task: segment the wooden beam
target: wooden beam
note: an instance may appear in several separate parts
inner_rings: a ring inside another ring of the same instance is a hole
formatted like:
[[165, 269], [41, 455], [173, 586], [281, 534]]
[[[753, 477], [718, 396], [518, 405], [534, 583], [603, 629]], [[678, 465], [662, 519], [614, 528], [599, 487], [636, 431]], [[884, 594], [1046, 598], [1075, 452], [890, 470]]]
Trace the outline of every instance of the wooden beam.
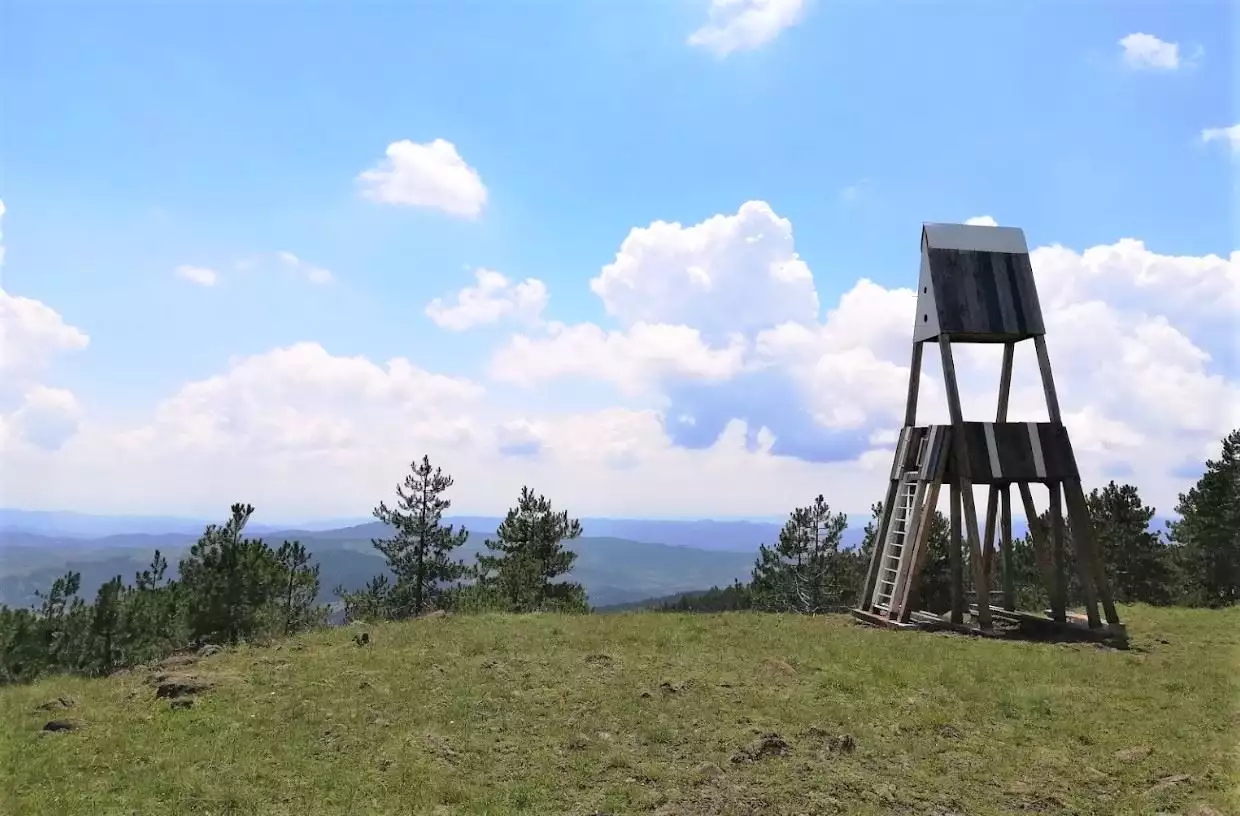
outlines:
[[1042, 574], [1044, 584], [1050, 597], [1054, 598], [1058, 590], [1056, 584], [1054, 571], [1051, 562], [1046, 533], [1038, 517], [1037, 510], [1033, 503], [1031, 490], [1028, 483], [1020, 482], [1018, 487], [1028, 522], [1029, 534], [1033, 540], [1035, 553], [1035, 562]]
[[1014, 357], [1015, 342], [1008, 341], [1004, 345], [1003, 356], [1001, 368], [996, 421], [1000, 423], [1007, 421]]
[[1098, 597], [1101, 601], [1108, 624], [1119, 626], [1120, 622], [1107, 576], [1089, 518], [1088, 506], [1079, 478], [1065, 480], [1063, 485], [1066, 501], [1072, 521], [1074, 537], [1078, 528], [1085, 532], [1083, 543], [1087, 552], [1087, 560], [1094, 579], [1094, 584]]
[[916, 417], [920, 377], [923, 354], [923, 341], [918, 341], [913, 344], [904, 422], [905, 427], [911, 427], [916, 425]]
[[1060, 487], [1059, 483], [1053, 482], [1048, 485], [1051, 540], [1051, 552], [1056, 584], [1056, 591], [1051, 598], [1052, 618], [1057, 622], [1066, 622], [1067, 582], [1064, 567], [1064, 523]]
[[1004, 485], [1000, 488], [1001, 506], [1001, 540], [1004, 604], [1005, 610], [1014, 611], [1016, 607], [1015, 590], [1015, 569], [1012, 538], [1011, 485]]
[[[983, 568], [988, 580], [993, 576], [993, 547], [997, 523], [999, 487], [991, 485], [988, 492], [987, 509], [982, 545], [982, 554]], [[988, 593], [985, 597], [988, 605], [990, 597]], [[981, 595], [979, 596], [979, 605], [982, 601]]]
[[950, 534], [949, 553], [951, 580], [951, 623], [962, 624], [966, 605], [964, 590], [964, 577], [961, 518], [961, 498], [959, 485], [952, 483], [950, 487]]
[[1044, 335], [1036, 335], [1033, 339], [1037, 358], [1050, 421], [1058, 423], [1062, 422], [1059, 403], [1051, 369], [1051, 366]]
[[[978, 624], [982, 629], [991, 628], [989, 604], [989, 582], [983, 568], [975, 502], [970, 479], [957, 477], [956, 481], [962, 493], [966, 530], [975, 576], [975, 586], [979, 599], [986, 598], [988, 603], [979, 604]], [[946, 335], [940, 335], [939, 344], [941, 352], [944, 381], [953, 428], [952, 439], [957, 474], [968, 472], [968, 444], [963, 429], [963, 417], [955, 368], [949, 340]]]
[[[1081, 587], [1089, 628], [1098, 628], [1102, 625], [1099, 617], [1091, 561], [1093, 555], [1090, 550], [1093, 538], [1092, 523], [1087, 515], [1083, 518], [1073, 510], [1073, 502], [1067, 502], [1071, 541], [1073, 549], [1075, 573]], [[1062, 485], [1053, 485], [1052, 490], [1057, 491], [1063, 488], [1066, 499], [1067, 487]]]
[[[998, 488], [1001, 502], [1000, 513], [1002, 568], [1002, 578], [1005, 609], [1011, 611], [1015, 609], [1014, 566], [1012, 538], [1011, 495], [1009, 484], [996, 488], [992, 487], [992, 497]], [[995, 423], [1007, 423], [1014, 362], [1015, 342], [1008, 341], [1004, 345]]]

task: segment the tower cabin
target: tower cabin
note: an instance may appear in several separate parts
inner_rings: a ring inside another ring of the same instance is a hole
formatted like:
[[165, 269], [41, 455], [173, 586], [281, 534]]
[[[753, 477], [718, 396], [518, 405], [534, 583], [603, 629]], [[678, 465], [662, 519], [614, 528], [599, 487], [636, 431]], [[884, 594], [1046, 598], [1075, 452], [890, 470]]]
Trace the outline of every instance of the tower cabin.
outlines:
[[921, 262], [914, 341], [919, 342], [946, 336], [950, 341], [984, 343], [1015, 342], [1046, 334], [1024, 233], [1019, 228], [947, 224], [925, 224], [922, 231]]

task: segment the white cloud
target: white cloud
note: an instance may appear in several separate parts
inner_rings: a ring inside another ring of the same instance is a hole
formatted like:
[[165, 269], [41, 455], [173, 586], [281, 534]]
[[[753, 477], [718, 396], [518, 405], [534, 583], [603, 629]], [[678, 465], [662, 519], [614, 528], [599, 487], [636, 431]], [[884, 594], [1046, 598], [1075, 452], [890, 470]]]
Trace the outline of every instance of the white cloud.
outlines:
[[992, 216], [986, 215], [968, 218], [964, 223], [967, 225], [996, 227], [998, 223]]
[[77, 327], [67, 324], [59, 313], [40, 301], [11, 294], [0, 288], [0, 380], [12, 384], [42, 372], [54, 356], [60, 353], [85, 348], [89, 342], [88, 336]]
[[209, 268], [205, 267], [190, 265], [180, 265], [174, 270], [174, 274], [183, 279], [201, 286], [208, 287], [212, 287], [218, 282], [219, 276], [215, 271]]
[[[78, 328], [66, 323], [59, 313], [37, 300], [11, 295], [0, 288], [0, 451], [12, 445], [29, 444], [48, 450], [56, 450], [76, 432], [82, 413], [74, 395], [63, 389], [47, 387], [42, 381], [53, 361], [59, 354], [84, 349], [89, 343], [89, 337]], [[21, 472], [15, 468], [9, 472]]]
[[395, 358], [382, 367], [362, 357], [335, 357], [316, 343], [301, 343], [234, 361], [225, 374], [188, 384], [156, 408], [154, 428], [166, 443], [182, 448], [199, 450], [216, 446], [241, 447], [253, 451], [290, 449], [312, 452], [350, 446], [384, 428], [452, 417], [451, 411], [478, 399], [483, 389], [465, 379], [433, 374], [416, 367], [404, 358]]
[[687, 44], [706, 49], [723, 58], [731, 53], [755, 49], [772, 41], [785, 29], [796, 25], [803, 17], [804, 0], [711, 0], [708, 22], [689, 36]]
[[479, 269], [475, 271], [476, 285], [461, 289], [455, 296], [453, 304], [447, 305], [442, 298], [434, 298], [426, 307], [426, 313], [431, 320], [441, 327], [456, 331], [491, 323], [510, 315], [526, 321], [536, 322], [548, 301], [547, 286], [539, 279], [529, 278], [514, 285], [503, 275], [491, 270]]
[[1202, 143], [1222, 142], [1228, 145], [1233, 155], [1240, 155], [1240, 123], [1229, 127], [1205, 128], [1200, 135]]
[[[240, 497], [282, 517], [358, 514], [387, 494], [414, 457], [426, 453], [458, 478], [454, 498], [459, 512], [499, 512], [526, 483], [581, 515], [777, 515], [823, 491], [836, 508], [863, 514], [884, 489], [894, 436], [903, 414], [915, 301], [914, 290], [817, 270], [821, 289], [794, 250], [792, 226], [759, 201], [690, 226], [659, 223], [633, 230], [591, 285], [612, 324], [546, 322], [501, 342], [490, 363], [491, 387], [422, 369], [431, 358], [377, 363], [303, 343], [232, 361], [219, 375], [186, 383], [133, 425], [83, 424], [68, 441], [60, 439], [80, 414], [71, 396], [24, 385], [11, 412], [0, 417], [6, 469], [24, 476], [5, 485], [6, 501], [19, 505], [138, 512], [217, 512]], [[1113, 477], [1139, 485], [1145, 500], [1167, 513], [1187, 481], [1177, 470], [1240, 424], [1240, 383], [1224, 359], [1240, 311], [1240, 255], [1164, 256], [1132, 238], [1090, 248], [1040, 247], [1032, 251], [1059, 395], [1085, 481], [1092, 487]], [[87, 338], [41, 303], [3, 299], [6, 361], [32, 359], [87, 345]], [[1000, 348], [958, 347], [956, 359], [967, 417], [993, 418]], [[1042, 419], [1047, 414], [1030, 342], [1018, 346], [1010, 419]], [[918, 421], [946, 420], [938, 354], [926, 349]], [[514, 299], [516, 286], [477, 274], [481, 301]], [[33, 357], [8, 355], [13, 324]], [[818, 291], [842, 291], [821, 314]], [[616, 385], [624, 399], [590, 386], [589, 380]], [[473, 302], [459, 297], [445, 311]], [[490, 315], [494, 306], [469, 306]]]
[[1142, 33], [1132, 33], [1118, 41], [1122, 51], [1122, 60], [1127, 67], [1135, 69], [1176, 70], [1181, 66], [1181, 57], [1178, 43], [1166, 42], [1153, 35]]
[[380, 203], [432, 208], [457, 216], [472, 218], [480, 214], [487, 200], [487, 191], [477, 171], [466, 163], [452, 143], [440, 138], [426, 144], [418, 144], [408, 140], [393, 142], [386, 148], [386, 158], [372, 168], [361, 173], [357, 178], [363, 196]]
[[82, 410], [74, 395], [70, 391], [37, 385], [25, 394], [20, 408], [4, 420], [6, 425], [12, 429], [19, 438], [43, 450], [56, 451], [77, 433], [82, 416]]
[[1122, 239], [1113, 244], [1092, 247], [1079, 253], [1058, 245], [1035, 249], [1031, 255], [1043, 308], [1059, 308], [1096, 299], [1124, 309], [1153, 309], [1185, 321], [1232, 320], [1240, 310], [1240, 251], [1234, 251], [1226, 258], [1215, 255], [1193, 256], [1170, 256], [1151, 251], [1138, 239]]
[[332, 282], [333, 278], [332, 274], [328, 269], [308, 263], [287, 251], [280, 251], [275, 254], [285, 270], [312, 284], [319, 285], [324, 285]]
[[738, 373], [743, 366], [745, 342], [738, 336], [733, 336], [722, 346], [709, 346], [697, 329], [681, 325], [637, 323], [625, 331], [607, 331], [593, 324], [568, 325], [551, 323], [545, 336], [515, 335], [497, 350], [491, 362], [490, 373], [494, 380], [531, 386], [546, 380], [570, 377], [594, 379], [612, 383], [628, 394], [640, 394], [671, 377], [700, 381], [725, 381]]
[[591, 290], [601, 298], [608, 313], [625, 325], [640, 323], [688, 323], [709, 335], [751, 330], [783, 322], [814, 322], [820, 310], [812, 273], [795, 251], [791, 222], [777, 215], [766, 202], [752, 201], [744, 203], [734, 215], [717, 215], [693, 226], [657, 221], [644, 228], [634, 228], [624, 240], [616, 256], [590, 283]]
[[0, 200], [0, 267], [3, 266], [5, 258], [5, 248], [3, 240], [3, 234], [2, 223], [6, 210], [3, 200]]

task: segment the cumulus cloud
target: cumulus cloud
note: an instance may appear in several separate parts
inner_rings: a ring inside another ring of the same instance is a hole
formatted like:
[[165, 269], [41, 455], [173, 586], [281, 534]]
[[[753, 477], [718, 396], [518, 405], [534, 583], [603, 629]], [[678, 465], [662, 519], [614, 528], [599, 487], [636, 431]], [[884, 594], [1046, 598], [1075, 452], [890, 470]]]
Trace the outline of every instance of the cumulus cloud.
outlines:
[[968, 218], [964, 223], [967, 225], [980, 226], [987, 226], [994, 227], [999, 226], [997, 222], [992, 216], [986, 215]]
[[[779, 514], [823, 491], [837, 508], [862, 514], [883, 491], [905, 398], [916, 296], [912, 289], [847, 278], [823, 313], [817, 303], [831, 270], [817, 270], [822, 290], [794, 248], [792, 225], [761, 201], [740, 208], [690, 226], [659, 222], [633, 230], [590, 284], [609, 321], [605, 324], [549, 322], [521, 330], [500, 345], [490, 362], [490, 385], [438, 374], [402, 357], [382, 364], [303, 343], [232, 361], [220, 375], [184, 384], [135, 426], [104, 427], [87, 423], [55, 454], [38, 449], [58, 441], [54, 421], [38, 427], [34, 410], [0, 416], [0, 438], [20, 433], [35, 444], [6, 445], [6, 466], [25, 475], [7, 500], [32, 506], [211, 511], [242, 495], [274, 515], [350, 514], [386, 495], [412, 458], [426, 452], [457, 477], [456, 507], [462, 512], [498, 512], [526, 483], [583, 515]], [[1043, 246], [1032, 251], [1061, 405], [1086, 483], [1095, 486], [1120, 473], [1165, 513], [1220, 437], [1240, 424], [1240, 385], [1226, 356], [1240, 312], [1240, 255], [1165, 255], [1133, 238], [1086, 248]], [[955, 358], [968, 419], [993, 418], [1001, 348], [960, 345]], [[24, 345], [49, 355], [87, 343], [43, 304], [22, 304]], [[1014, 421], [1044, 419], [1047, 414], [1031, 343], [1018, 345], [1010, 415]], [[937, 350], [929, 347], [923, 364], [918, 419], [922, 424], [948, 419]], [[71, 421], [75, 402], [54, 398], [50, 388], [31, 404]], [[473, 288], [511, 299], [515, 285], [490, 286], [480, 273]], [[609, 382], [625, 395], [620, 404], [587, 381]], [[916, 258], [917, 225], [907, 237]], [[915, 260], [903, 280], [916, 282]]]
[[388, 144], [386, 157], [373, 168], [363, 171], [357, 178], [363, 196], [379, 203], [437, 209], [452, 215], [471, 218], [480, 214], [487, 200], [487, 191], [477, 171], [466, 163], [453, 143], [440, 138], [425, 144], [418, 144], [406, 139]]
[[1035, 249], [1031, 254], [1043, 307], [1054, 309], [1095, 299], [1106, 302], [1111, 308], [1134, 309], [1154, 309], [1183, 320], [1232, 320], [1240, 310], [1240, 251], [1233, 251], [1226, 257], [1210, 254], [1202, 256], [1171, 256], [1152, 251], [1140, 240], [1126, 238], [1109, 245], [1095, 246], [1079, 252], [1057, 245]]
[[1227, 127], [1207, 128], [1203, 130], [1200, 135], [1202, 143], [1222, 142], [1229, 147], [1233, 155], [1240, 155], [1240, 123]]
[[1119, 40], [1122, 60], [1125, 66], [1133, 69], [1176, 70], [1181, 66], [1180, 48], [1178, 43], [1164, 41], [1153, 35], [1138, 32], [1130, 34]]
[[688, 45], [704, 48], [721, 58], [736, 52], [756, 49], [772, 41], [784, 30], [800, 22], [803, 16], [804, 0], [712, 0], [707, 23], [689, 35]]
[[47, 386], [43, 381], [56, 356], [86, 348], [90, 339], [83, 331], [65, 322], [60, 314], [39, 300], [11, 295], [0, 288], [0, 450], [22, 442], [47, 450], [57, 450], [77, 431], [82, 412], [72, 392]]
[[[399, 357], [381, 366], [363, 357], [335, 357], [318, 344], [305, 342], [234, 361], [225, 374], [188, 384], [156, 408], [155, 428], [168, 443], [191, 450], [224, 446], [254, 451], [288, 449], [320, 451], [352, 446], [378, 432], [406, 422], [413, 426], [452, 417], [452, 412], [482, 396], [481, 387], [463, 378], [432, 374]], [[451, 424], [449, 435], [468, 432], [468, 424]]]
[[712, 346], [704, 340], [699, 330], [681, 325], [637, 323], [625, 331], [607, 331], [593, 324], [568, 325], [552, 322], [543, 336], [515, 335], [496, 351], [490, 367], [491, 376], [496, 380], [531, 386], [546, 380], [570, 377], [590, 378], [612, 383], [628, 394], [639, 394], [670, 377], [701, 381], [726, 380], [739, 372], [743, 364], [745, 344], [743, 338], [734, 335], [723, 346]]
[[67, 390], [38, 385], [32, 388], [25, 394], [20, 408], [6, 419], [6, 424], [22, 439], [39, 448], [49, 451], [59, 450], [77, 432], [81, 421], [82, 411], [74, 395]]
[[65, 322], [60, 314], [40, 301], [11, 294], [0, 288], [0, 380], [13, 383], [42, 372], [56, 354], [85, 348], [89, 343], [89, 338], [82, 330]]
[[443, 328], [458, 331], [480, 325], [493, 323], [506, 316], [513, 316], [526, 321], [537, 321], [548, 300], [547, 286], [539, 279], [529, 278], [514, 285], [503, 275], [492, 270], [478, 269], [475, 273], [476, 284], [458, 291], [450, 304], [436, 297], [427, 306], [425, 311], [432, 321]]
[[182, 265], [175, 268], [174, 273], [176, 276], [195, 284], [205, 287], [213, 287], [218, 282], [219, 276], [215, 271], [209, 268], [205, 267], [190, 265]]
[[589, 285], [609, 313], [624, 325], [640, 323], [687, 323], [714, 337], [737, 331], [745, 332], [781, 322], [814, 322], [820, 308], [812, 274], [795, 250], [791, 222], [777, 215], [766, 202], [752, 201], [744, 203], [734, 215], [717, 215], [691, 227], [660, 221], [632, 230], [624, 240], [616, 256]]

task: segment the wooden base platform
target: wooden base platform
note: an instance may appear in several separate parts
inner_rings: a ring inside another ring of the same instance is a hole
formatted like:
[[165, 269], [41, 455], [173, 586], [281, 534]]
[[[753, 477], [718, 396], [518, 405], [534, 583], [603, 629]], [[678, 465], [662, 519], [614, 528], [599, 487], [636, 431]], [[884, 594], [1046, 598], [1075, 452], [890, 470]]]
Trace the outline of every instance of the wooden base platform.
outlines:
[[850, 610], [852, 615], [861, 622], [871, 625], [892, 629], [898, 629], [907, 630], [921, 628], [917, 625], [912, 623], [906, 623], [896, 622], [859, 608], [854, 608]]
[[1066, 622], [1057, 622], [1047, 614], [1008, 610], [993, 606], [989, 607], [993, 626], [985, 630], [977, 624], [979, 612], [977, 605], [971, 605], [965, 623], [952, 623], [948, 614], [941, 616], [919, 611], [912, 612], [908, 623], [896, 622], [859, 608], [852, 609], [851, 613], [859, 622], [890, 629], [933, 631], [946, 631], [987, 638], [1062, 641], [1081, 641], [1101, 643], [1120, 649], [1128, 648], [1127, 631], [1121, 624], [1090, 629], [1083, 616], [1070, 614]]

